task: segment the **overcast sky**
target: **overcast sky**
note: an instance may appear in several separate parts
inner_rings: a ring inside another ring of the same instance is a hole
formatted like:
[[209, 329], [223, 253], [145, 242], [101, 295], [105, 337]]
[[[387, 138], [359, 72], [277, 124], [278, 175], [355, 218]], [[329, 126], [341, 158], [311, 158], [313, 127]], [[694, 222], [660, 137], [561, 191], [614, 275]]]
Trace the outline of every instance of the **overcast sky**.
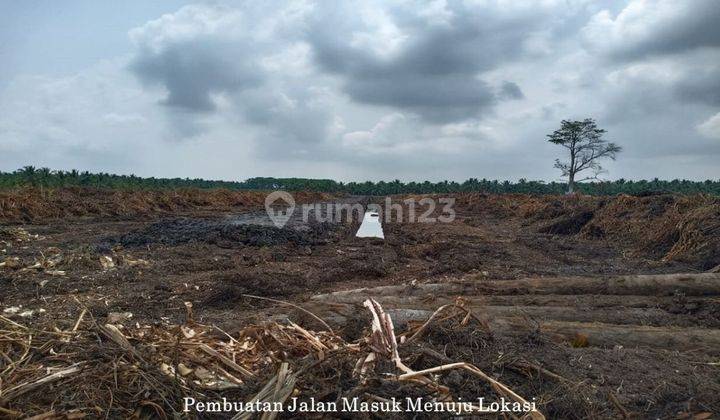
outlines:
[[720, 179], [720, 6], [717, 0], [640, 0], [618, 1], [562, 0], [516, 1], [296, 1], [198, 2], [133, 0], [124, 2], [0, 0], [0, 170], [9, 171], [28, 165], [154, 176], [239, 180], [254, 176], [290, 176], [332, 178], [340, 180], [463, 180], [467, 178], [559, 180], [553, 161], [562, 150], [545, 139], [565, 119], [594, 118], [624, 150], [616, 162], [607, 163], [607, 178]]

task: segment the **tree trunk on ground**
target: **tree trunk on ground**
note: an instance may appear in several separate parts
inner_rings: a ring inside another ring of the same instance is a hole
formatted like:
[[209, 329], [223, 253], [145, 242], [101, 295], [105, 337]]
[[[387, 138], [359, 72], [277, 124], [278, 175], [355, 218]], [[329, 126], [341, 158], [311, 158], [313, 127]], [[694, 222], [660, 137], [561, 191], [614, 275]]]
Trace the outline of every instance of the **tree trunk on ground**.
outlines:
[[561, 295], [633, 295], [648, 296], [652, 295], [665, 296], [681, 293], [687, 296], [720, 296], [720, 273], [695, 273], [691, 274], [634, 275], [593, 278], [595, 277], [564, 277], [548, 278], [538, 277], [515, 280], [466, 280], [461, 282], [431, 283], [416, 285], [385, 286], [341, 291], [313, 296], [310, 301], [343, 302], [362, 302], [366, 297], [387, 296], [468, 296], [491, 295], [518, 295], [527, 294], [548, 295], [552, 294]]
[[717, 300], [698, 297], [720, 296], [720, 273], [697, 273], [691, 274], [635, 275], [596, 277], [566, 277], [546, 278], [538, 277], [515, 280], [466, 279], [461, 282], [436, 283], [355, 289], [314, 296], [307, 302], [312, 311], [328, 321], [343, 325], [358, 317], [356, 305], [370, 297], [381, 303], [399, 326], [403, 327], [410, 321], [424, 322], [441, 305], [452, 303], [458, 295], [463, 298], [464, 305], [480, 317], [487, 319], [494, 334], [512, 336], [525, 335], [537, 328], [547, 336], [566, 342], [571, 341], [579, 334], [587, 338], [589, 345], [609, 347], [620, 345], [628, 347], [643, 346], [676, 350], [690, 350], [698, 348], [709, 348], [711, 352], [720, 353], [720, 329], [695, 327], [699, 324], [712, 325], [690, 315], [672, 314], [652, 304], [672, 304], [674, 295], [678, 293], [695, 300]]
[[[675, 326], [682, 327], [707, 326], [707, 322], [690, 315], [674, 314], [658, 308], [624, 308], [620, 307], [608, 308], [596, 308], [565, 306], [496, 306], [478, 305], [471, 300], [466, 302], [464, 306], [482, 319], [491, 319], [509, 317], [525, 317], [539, 322], [554, 321], [589, 322], [601, 322], [622, 325]], [[386, 308], [406, 309], [433, 310], [445, 304], [452, 303], [449, 299], [429, 304], [402, 302], [399, 298], [397, 303], [377, 301]]]
[[[561, 341], [574, 341], [581, 335], [587, 338], [587, 345], [599, 347], [612, 347], [616, 345], [621, 345], [625, 347], [643, 347], [660, 348], [683, 351], [702, 349], [714, 354], [720, 353], [720, 330], [701, 328], [638, 326], [634, 325], [617, 325], [601, 323], [593, 323], [554, 321], [540, 322], [540, 331], [556, 338]], [[495, 331], [507, 329], [512, 334], [521, 331], [523, 327], [528, 331], [528, 325], [527, 321], [515, 318], [498, 318], [490, 321], [490, 327]]]
[[[474, 299], [466, 299], [463, 306], [480, 318], [486, 320], [505, 318], [525, 319], [530, 323], [564, 322], [603, 323], [632, 326], [679, 327], [720, 327], [717, 322], [709, 322], [691, 315], [672, 313], [659, 308], [632, 308], [618, 307], [604, 308], [569, 306], [495, 306], [479, 304]], [[453, 303], [451, 299], [441, 299], [430, 302], [399, 297], [387, 297], [382, 299], [375, 299], [390, 313], [398, 316], [393, 318], [397, 328], [404, 329], [409, 321], [422, 320], [439, 307]], [[337, 325], [344, 325], [360, 311], [358, 304], [337, 304], [333, 306], [309, 307], [314, 314]]]
[[[720, 354], [720, 330], [704, 328], [670, 327], [659, 327], [632, 325], [618, 325], [596, 322], [544, 321], [537, 323], [518, 317], [497, 317], [488, 320], [491, 331], [498, 336], [507, 336], [511, 337], [526, 335], [533, 332], [537, 328], [556, 342], [570, 342], [577, 341], [581, 337], [585, 337], [587, 346], [602, 347], [611, 347], [619, 345], [629, 348], [636, 347], [647, 347], [683, 351], [703, 349], [713, 354]], [[393, 320], [398, 319], [407, 322], [425, 322], [433, 312], [431, 311], [385, 309]]]

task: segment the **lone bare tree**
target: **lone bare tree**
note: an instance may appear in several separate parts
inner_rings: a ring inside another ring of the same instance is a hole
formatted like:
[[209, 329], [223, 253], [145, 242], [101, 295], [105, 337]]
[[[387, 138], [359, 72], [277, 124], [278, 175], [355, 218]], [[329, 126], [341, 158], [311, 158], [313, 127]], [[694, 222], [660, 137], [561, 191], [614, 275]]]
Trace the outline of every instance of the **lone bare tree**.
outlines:
[[[623, 149], [614, 143], [605, 141], [602, 137], [606, 130], [598, 128], [596, 122], [592, 119], [586, 119], [582, 121], [574, 121], [562, 120], [561, 128], [548, 135], [549, 142], [563, 146], [569, 151], [569, 162], [556, 159], [554, 167], [560, 169], [563, 176], [568, 178], [568, 194], [572, 194], [575, 190], [575, 183], [595, 179], [604, 172], [598, 161], [604, 158], [615, 160], [617, 154]], [[594, 174], [580, 179], [576, 179], [578, 174], [589, 169]]]

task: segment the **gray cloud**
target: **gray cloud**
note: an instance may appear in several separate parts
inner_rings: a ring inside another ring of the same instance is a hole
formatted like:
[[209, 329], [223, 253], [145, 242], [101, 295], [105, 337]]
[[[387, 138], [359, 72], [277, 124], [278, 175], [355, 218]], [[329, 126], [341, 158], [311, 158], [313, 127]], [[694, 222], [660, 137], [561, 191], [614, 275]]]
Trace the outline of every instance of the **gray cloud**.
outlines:
[[353, 34], [366, 30], [360, 22], [333, 23], [338, 19], [351, 14], [336, 10], [320, 15], [318, 21], [309, 29], [308, 39], [313, 47], [315, 60], [322, 70], [342, 76], [344, 90], [355, 101], [367, 104], [389, 106], [415, 112], [435, 124], [479, 117], [500, 99], [480, 77], [480, 73], [493, 69], [503, 62], [520, 54], [523, 40], [536, 23], [522, 13], [510, 16], [459, 2], [451, 2], [445, 11], [448, 15], [442, 24], [411, 12], [418, 9], [416, 4], [409, 4], [406, 9], [393, 8], [391, 18], [394, 24], [403, 35], [404, 39], [393, 53], [386, 55], [371, 50], [365, 46], [352, 46]]
[[520, 88], [516, 83], [508, 81], [504, 81], [501, 87], [499, 96], [505, 99], [521, 99], [525, 98], [524, 94]]
[[167, 91], [167, 96], [162, 103], [167, 106], [180, 108], [191, 111], [211, 111], [216, 109], [211, 97], [212, 93], [232, 92], [259, 85], [263, 79], [262, 73], [254, 64], [251, 57], [244, 53], [248, 47], [225, 41], [209, 38], [172, 42], [164, 45], [157, 51], [147, 48], [140, 49], [130, 66], [131, 71], [144, 83], [162, 85]]
[[685, 102], [692, 103], [698, 103], [716, 107], [720, 106], [720, 65], [713, 69], [696, 71], [688, 74], [679, 82], [674, 87], [674, 92], [679, 99]]
[[[129, 69], [144, 84], [162, 86], [168, 93], [161, 103], [168, 107], [168, 121], [172, 129], [182, 137], [196, 137], [211, 129], [211, 124], [205, 121], [207, 115], [217, 111], [240, 124], [247, 123], [261, 128], [262, 141], [258, 141], [257, 150], [274, 151], [276, 155], [292, 154], [295, 148], [325, 140], [325, 129], [331, 118], [312, 84], [293, 74], [293, 44], [283, 40], [287, 26], [279, 26], [280, 35], [272, 31], [260, 38], [257, 33], [268, 29], [252, 26], [269, 24], [254, 15], [263, 12], [258, 10], [239, 10], [220, 7], [188, 6], [173, 14], [131, 31], [138, 48]], [[223, 110], [219, 110], [218, 101], [222, 102]]]
[[345, 86], [345, 90], [353, 99], [362, 103], [392, 106], [418, 113], [430, 121], [438, 123], [455, 121], [479, 116], [482, 109], [487, 109], [496, 103], [496, 98], [491, 89], [486, 83], [480, 80], [475, 80], [464, 75], [448, 75], [440, 77], [429, 75], [407, 74], [401, 79], [398, 72], [395, 76], [389, 75], [379, 78], [361, 78], [348, 80]]

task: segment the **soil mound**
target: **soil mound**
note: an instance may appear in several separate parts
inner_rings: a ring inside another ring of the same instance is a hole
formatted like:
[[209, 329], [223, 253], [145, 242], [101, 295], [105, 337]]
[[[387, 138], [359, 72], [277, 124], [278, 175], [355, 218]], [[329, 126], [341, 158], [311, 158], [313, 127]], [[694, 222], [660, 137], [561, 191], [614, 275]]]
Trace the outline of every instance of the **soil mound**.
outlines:
[[674, 260], [698, 264], [703, 269], [710, 269], [720, 264], [720, 204], [713, 204], [694, 209], [687, 213], [683, 219], [676, 226], [677, 240], [664, 258], [668, 260]]
[[[198, 189], [154, 190], [132, 190], [69, 187], [54, 189], [25, 188], [0, 192], [0, 224], [32, 223], [64, 218], [91, 217], [134, 217], [155, 214], [164, 214], [199, 209], [220, 210], [259, 208], [263, 206], [266, 193], [261, 191], [233, 191], [221, 189], [204, 190]], [[329, 194], [309, 192], [298, 192], [293, 195], [297, 202], [323, 201], [329, 198]]]
[[693, 196], [658, 195], [642, 197], [619, 196], [608, 202], [582, 230], [581, 234], [587, 237], [604, 237], [628, 245], [640, 252], [657, 259], [690, 263], [699, 269], [709, 269], [720, 263], [720, 201], [716, 198], [701, 195]]
[[700, 194], [689, 196], [656, 193], [639, 196], [621, 195], [612, 197], [572, 196], [529, 196], [520, 194], [496, 195], [469, 193], [457, 195], [456, 202], [460, 214], [470, 218], [481, 216], [518, 220], [523, 227], [535, 232], [556, 235], [574, 235], [582, 239], [611, 241], [639, 255], [657, 260], [691, 263], [696, 269], [709, 269], [720, 264], [720, 198]]

